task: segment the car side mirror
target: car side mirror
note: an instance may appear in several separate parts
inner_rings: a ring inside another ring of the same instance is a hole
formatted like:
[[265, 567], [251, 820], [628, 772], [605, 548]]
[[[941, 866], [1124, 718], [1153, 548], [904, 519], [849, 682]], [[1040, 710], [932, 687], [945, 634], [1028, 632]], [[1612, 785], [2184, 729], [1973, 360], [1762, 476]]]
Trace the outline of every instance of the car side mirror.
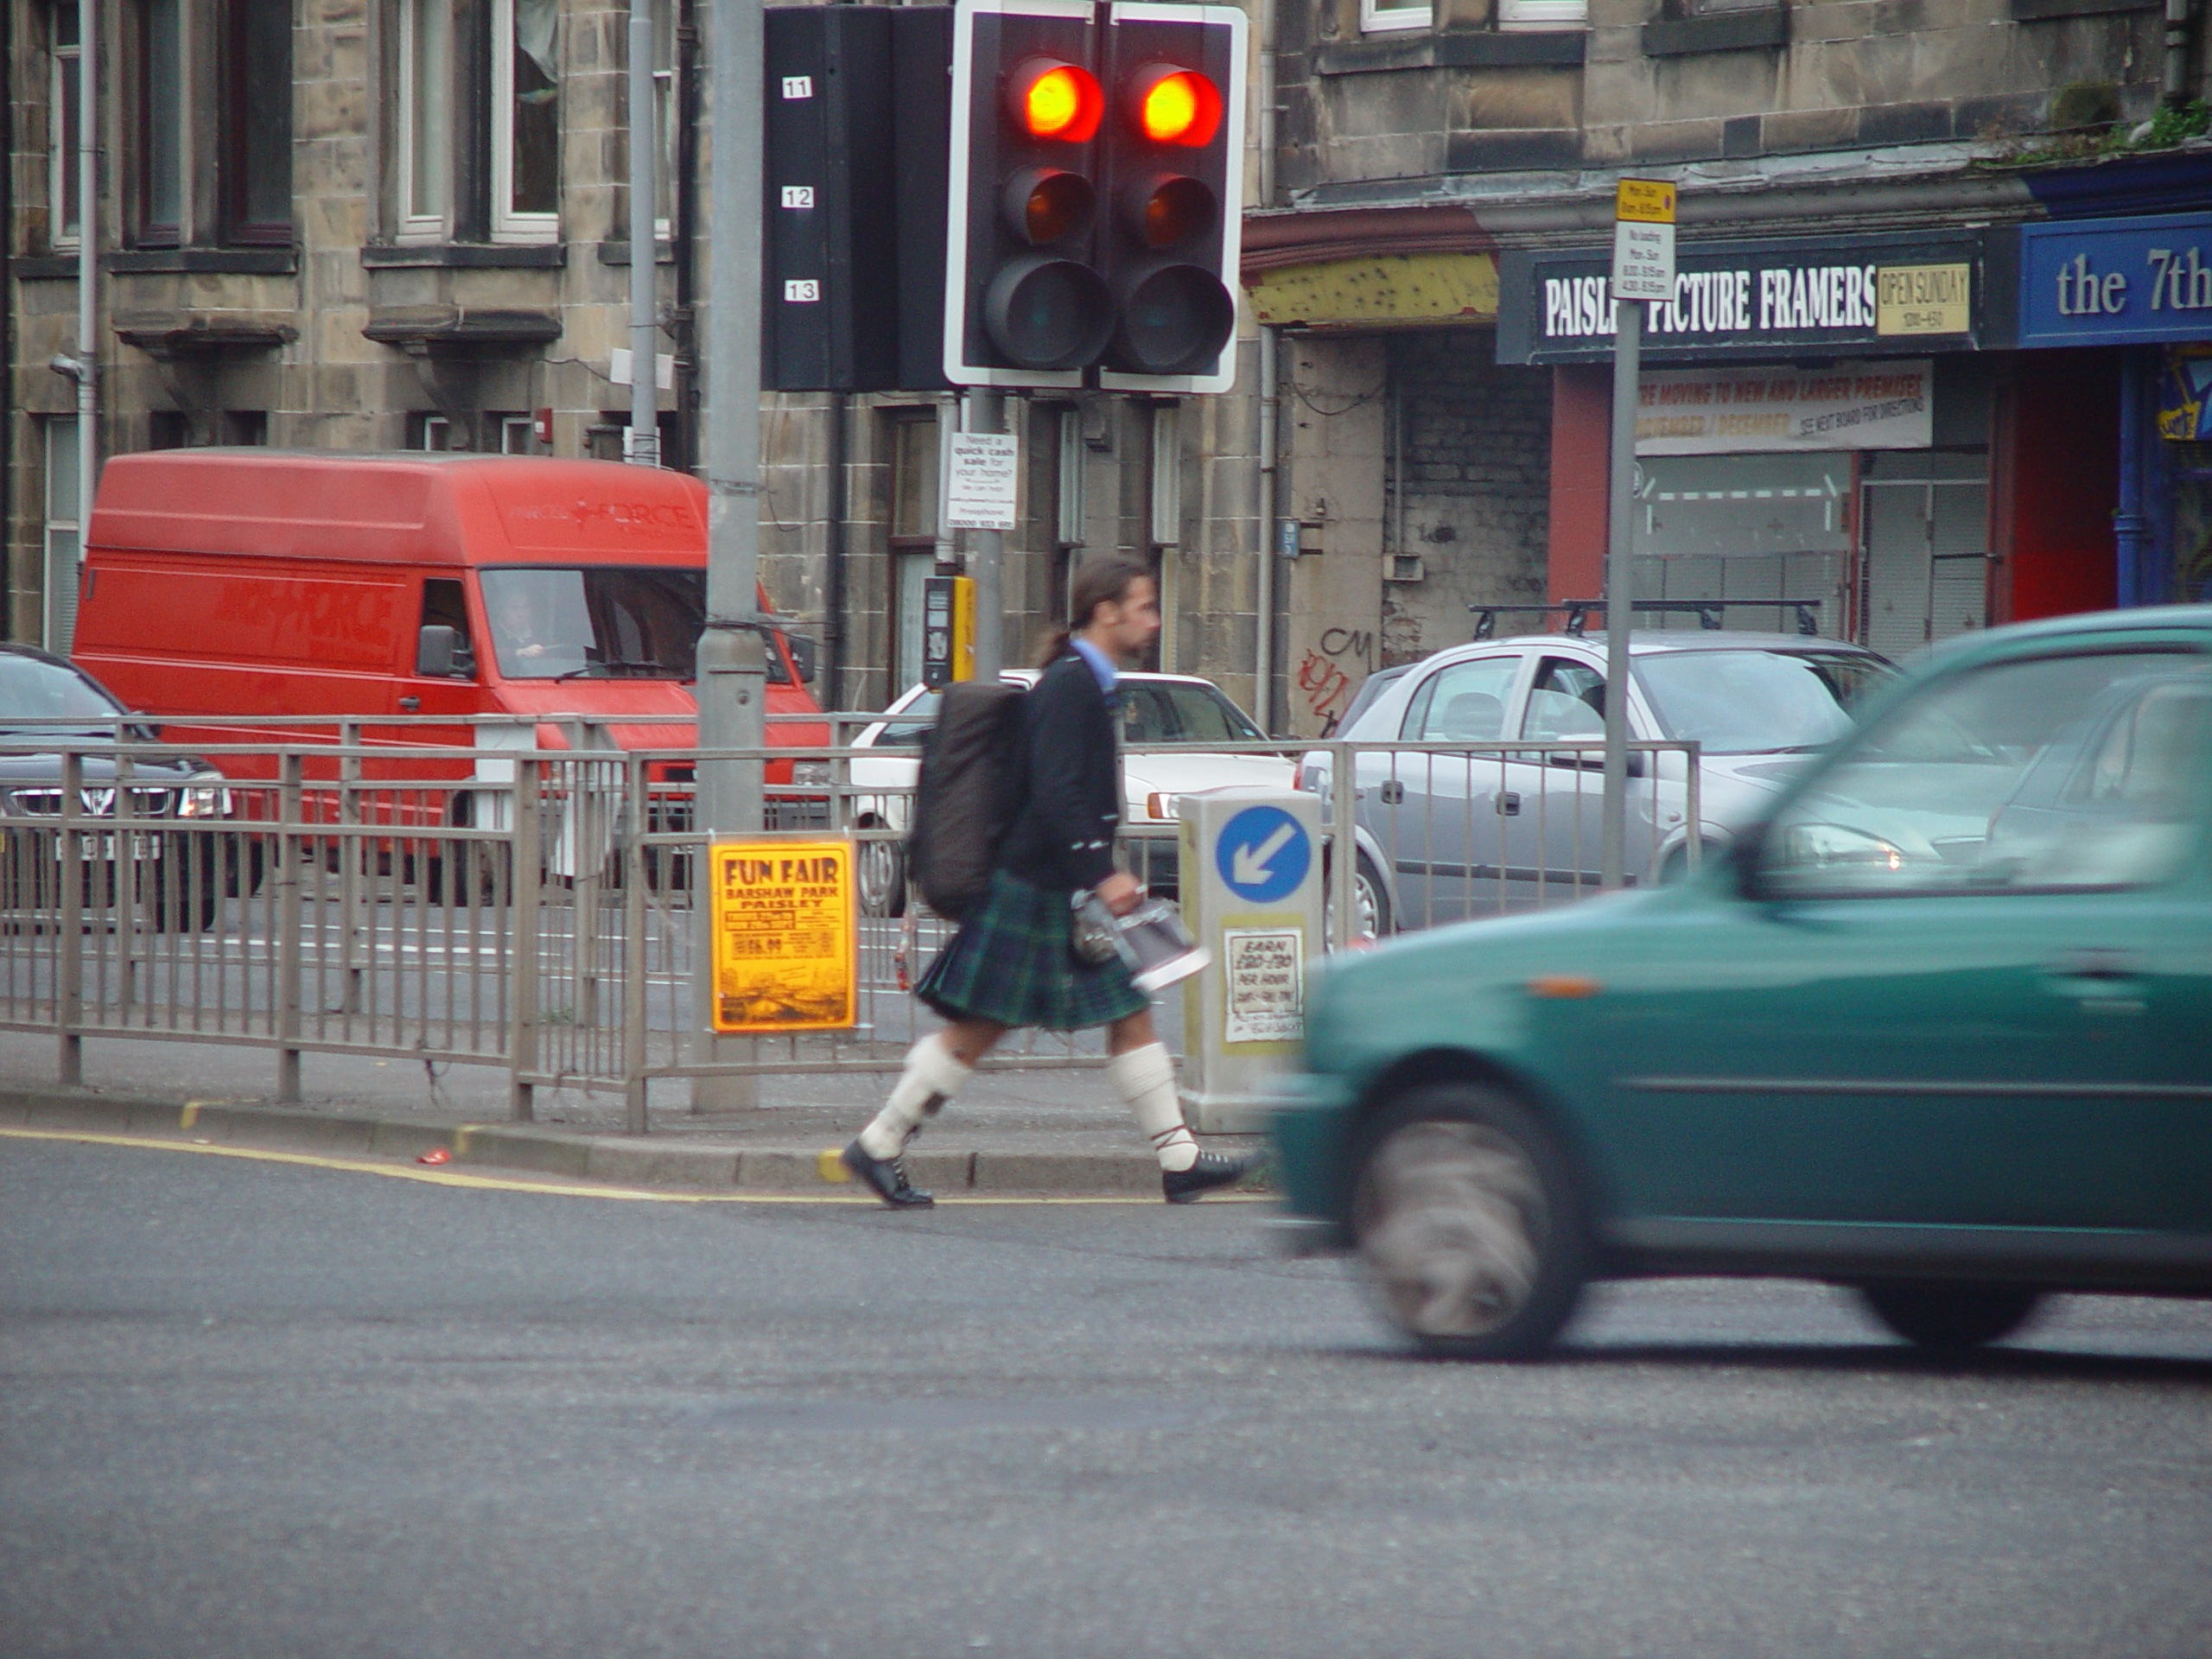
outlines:
[[804, 684], [813, 684], [817, 676], [818, 664], [818, 643], [810, 637], [798, 635], [785, 635], [798, 680]]
[[455, 677], [461, 652], [460, 631], [447, 624], [426, 624], [420, 628], [416, 672], [421, 677]]

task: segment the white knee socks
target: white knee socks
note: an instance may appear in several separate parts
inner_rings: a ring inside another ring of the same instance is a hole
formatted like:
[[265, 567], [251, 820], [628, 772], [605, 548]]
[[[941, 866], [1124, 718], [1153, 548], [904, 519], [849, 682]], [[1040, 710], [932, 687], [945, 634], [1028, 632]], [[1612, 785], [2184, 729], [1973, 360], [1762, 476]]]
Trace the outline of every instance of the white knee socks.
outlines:
[[1190, 1169], [1198, 1162], [1198, 1146], [1185, 1122], [1177, 1093], [1172, 1058], [1165, 1044], [1157, 1042], [1109, 1058], [1108, 1074], [1154, 1148], [1163, 1172], [1179, 1172]]
[[858, 1137], [862, 1149], [874, 1158], [888, 1160], [899, 1155], [907, 1141], [926, 1116], [933, 1116], [970, 1076], [973, 1069], [956, 1058], [936, 1034], [923, 1037], [909, 1052], [903, 1071], [880, 1112]]

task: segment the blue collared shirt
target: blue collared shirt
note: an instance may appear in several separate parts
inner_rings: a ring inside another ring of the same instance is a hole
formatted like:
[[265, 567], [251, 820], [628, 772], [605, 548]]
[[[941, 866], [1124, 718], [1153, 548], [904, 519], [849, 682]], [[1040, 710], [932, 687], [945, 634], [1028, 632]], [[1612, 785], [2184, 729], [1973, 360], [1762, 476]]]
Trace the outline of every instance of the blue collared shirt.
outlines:
[[1103, 694], [1110, 700], [1116, 696], [1118, 680], [1118, 671], [1107, 655], [1090, 642], [1079, 637], [1071, 636], [1069, 642], [1071, 647], [1089, 664], [1099, 683]]

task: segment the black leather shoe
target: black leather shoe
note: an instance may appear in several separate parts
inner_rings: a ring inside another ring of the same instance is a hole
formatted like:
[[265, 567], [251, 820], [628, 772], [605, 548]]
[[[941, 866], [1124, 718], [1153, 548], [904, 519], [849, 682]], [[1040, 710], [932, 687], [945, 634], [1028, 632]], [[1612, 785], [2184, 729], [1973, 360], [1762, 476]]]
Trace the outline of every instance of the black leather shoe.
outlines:
[[866, 1152], [857, 1138], [842, 1153], [842, 1161], [851, 1174], [871, 1189], [887, 1206], [899, 1208], [933, 1206], [933, 1195], [912, 1186], [901, 1157], [886, 1160], [876, 1159]]
[[1171, 1204], [1187, 1204], [1196, 1200], [1206, 1192], [1235, 1185], [1245, 1179], [1257, 1165], [1257, 1156], [1232, 1157], [1226, 1154], [1201, 1151], [1194, 1166], [1184, 1171], [1163, 1171], [1161, 1179], [1166, 1201]]

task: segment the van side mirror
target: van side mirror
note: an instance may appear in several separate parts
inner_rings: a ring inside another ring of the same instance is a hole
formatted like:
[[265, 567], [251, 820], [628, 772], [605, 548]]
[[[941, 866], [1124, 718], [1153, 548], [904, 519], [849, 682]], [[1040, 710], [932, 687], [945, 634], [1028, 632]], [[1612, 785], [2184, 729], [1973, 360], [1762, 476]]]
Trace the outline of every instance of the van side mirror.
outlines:
[[801, 683], [810, 685], [816, 679], [818, 664], [818, 643], [810, 637], [798, 635], [785, 635], [797, 677]]
[[456, 663], [461, 653], [460, 631], [448, 624], [425, 624], [420, 628], [416, 672], [421, 677], [456, 677]]

